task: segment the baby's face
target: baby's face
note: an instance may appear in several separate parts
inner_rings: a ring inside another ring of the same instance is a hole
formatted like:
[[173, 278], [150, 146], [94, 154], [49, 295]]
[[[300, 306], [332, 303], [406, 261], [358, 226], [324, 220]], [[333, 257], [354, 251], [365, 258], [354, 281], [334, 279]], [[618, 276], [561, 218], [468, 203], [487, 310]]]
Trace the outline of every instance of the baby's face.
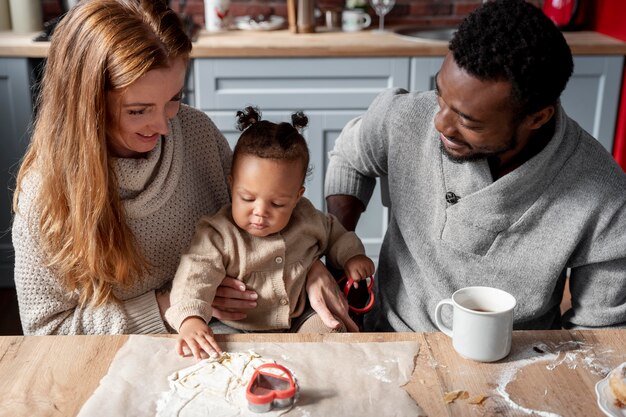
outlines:
[[232, 215], [235, 222], [240, 228], [255, 236], [264, 237], [281, 231], [288, 223], [295, 207], [304, 191], [302, 161], [281, 161], [261, 158], [249, 155], [239, 157], [232, 169], [231, 187], [232, 197]]

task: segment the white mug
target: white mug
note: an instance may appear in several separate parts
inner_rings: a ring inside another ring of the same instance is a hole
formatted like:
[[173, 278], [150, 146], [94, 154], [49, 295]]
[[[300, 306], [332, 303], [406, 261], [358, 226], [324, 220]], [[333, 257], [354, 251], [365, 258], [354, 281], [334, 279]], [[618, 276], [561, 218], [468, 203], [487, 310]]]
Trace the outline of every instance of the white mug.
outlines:
[[[452, 339], [454, 349], [465, 358], [481, 362], [492, 362], [503, 358], [509, 354], [511, 347], [513, 320], [513, 311], [516, 305], [516, 299], [510, 294], [500, 289], [488, 287], [468, 287], [456, 291], [451, 298], [445, 299], [439, 302], [435, 310], [435, 318], [437, 327]], [[442, 309], [446, 304], [453, 307], [453, 319], [452, 328], [445, 325], [442, 319]]]
[[370, 26], [371, 22], [371, 18], [365, 11], [359, 10], [344, 10], [342, 13], [342, 30], [346, 32], [353, 32], [362, 30]]
[[205, 26], [207, 31], [212, 32], [218, 32], [227, 29], [227, 16], [230, 5], [230, 0], [204, 0], [205, 14]]

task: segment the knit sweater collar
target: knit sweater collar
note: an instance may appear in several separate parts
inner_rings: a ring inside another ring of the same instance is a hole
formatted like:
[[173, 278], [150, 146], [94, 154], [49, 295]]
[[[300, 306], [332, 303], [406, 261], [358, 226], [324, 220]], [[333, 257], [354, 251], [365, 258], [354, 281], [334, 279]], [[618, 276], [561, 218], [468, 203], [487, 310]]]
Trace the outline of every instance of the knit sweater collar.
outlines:
[[442, 154], [442, 168], [446, 190], [454, 192], [460, 198], [458, 203], [447, 208], [447, 215], [470, 220], [474, 226], [497, 232], [509, 228], [539, 198], [560, 171], [577, 146], [578, 141], [564, 141], [566, 129], [571, 129], [566, 115], [559, 104], [555, 114], [556, 122], [554, 135], [543, 149], [536, 155], [513, 171], [494, 182], [487, 161], [483, 160], [476, 162], [460, 164], [451, 162]]
[[176, 188], [182, 172], [182, 162], [184, 155], [184, 142], [181, 125], [178, 117], [171, 119], [169, 126], [170, 134], [159, 139], [155, 148], [143, 158], [114, 158], [113, 162], [114, 170], [118, 180], [120, 194], [126, 214], [130, 218], [142, 218], [155, 212], [171, 197]]

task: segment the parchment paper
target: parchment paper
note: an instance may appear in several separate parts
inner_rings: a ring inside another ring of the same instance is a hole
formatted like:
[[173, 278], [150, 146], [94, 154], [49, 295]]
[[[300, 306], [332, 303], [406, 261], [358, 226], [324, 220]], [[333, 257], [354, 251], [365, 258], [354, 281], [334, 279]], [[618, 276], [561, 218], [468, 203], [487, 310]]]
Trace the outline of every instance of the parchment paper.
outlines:
[[[317, 343], [233, 343], [222, 343], [222, 350], [232, 352], [247, 352], [251, 350], [288, 367], [297, 379], [300, 390], [296, 403], [285, 415], [292, 416], [396, 416], [419, 415], [422, 411], [402, 387], [408, 382], [413, 371], [415, 358], [419, 350], [418, 342], [338, 343], [333, 342]], [[79, 413], [79, 417], [106, 416], [154, 416], [156, 412], [156, 403], [163, 394], [169, 390], [168, 376], [174, 372], [198, 363], [194, 358], [180, 358], [175, 352], [175, 339], [133, 335], [117, 353], [108, 371], [93, 394], [84, 405]], [[242, 408], [241, 416], [263, 416]]]

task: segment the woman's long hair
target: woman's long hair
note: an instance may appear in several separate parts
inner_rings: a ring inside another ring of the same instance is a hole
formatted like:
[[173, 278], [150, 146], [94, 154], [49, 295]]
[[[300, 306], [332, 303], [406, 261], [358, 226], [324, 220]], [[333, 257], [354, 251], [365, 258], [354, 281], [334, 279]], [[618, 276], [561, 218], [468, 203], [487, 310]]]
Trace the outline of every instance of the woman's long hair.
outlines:
[[124, 89], [150, 70], [168, 67], [172, 58], [188, 59], [192, 44], [183, 30], [178, 16], [159, 0], [83, 0], [66, 15], [56, 29], [51, 43], [40, 95], [32, 139], [18, 174], [13, 208], [16, 213], [24, 178], [33, 172], [41, 182], [34, 209], [25, 215], [38, 214], [38, 224], [30, 221], [31, 227], [38, 227], [46, 264], [55, 271], [69, 291], [78, 290], [80, 303], [98, 305], [115, 299], [112, 290], [114, 285], [128, 286], [149, 268], [127, 223], [107, 145], [106, 92]]

